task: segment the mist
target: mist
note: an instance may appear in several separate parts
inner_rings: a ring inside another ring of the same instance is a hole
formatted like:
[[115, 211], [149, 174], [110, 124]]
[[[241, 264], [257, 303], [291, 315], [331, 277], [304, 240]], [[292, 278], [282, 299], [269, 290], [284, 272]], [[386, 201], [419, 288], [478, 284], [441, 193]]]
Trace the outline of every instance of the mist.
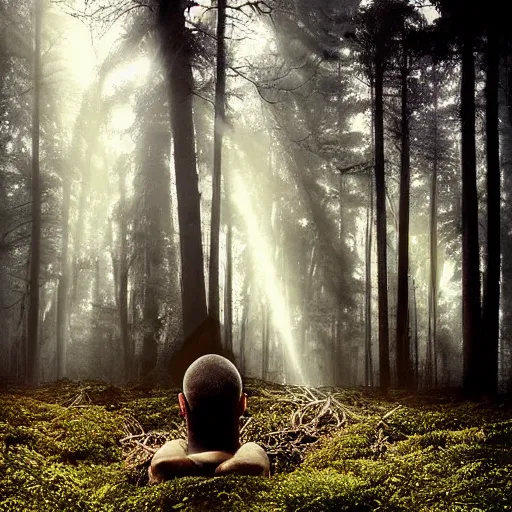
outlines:
[[496, 47], [483, 26], [469, 43], [449, 28], [453, 16], [440, 2], [352, 1], [230, 2], [225, 13], [206, 0], [187, 7], [184, 2], [92, 1], [4, 1], [0, 5], [0, 338], [0, 378], [6, 382], [41, 384], [63, 379], [97, 380], [119, 385], [136, 382], [166, 384], [173, 381], [176, 356], [198, 341], [198, 329], [211, 318], [205, 350], [227, 354], [244, 375], [283, 384], [414, 389], [459, 388], [478, 394], [511, 390], [510, 295], [508, 177], [510, 138], [510, 40], [502, 33]]

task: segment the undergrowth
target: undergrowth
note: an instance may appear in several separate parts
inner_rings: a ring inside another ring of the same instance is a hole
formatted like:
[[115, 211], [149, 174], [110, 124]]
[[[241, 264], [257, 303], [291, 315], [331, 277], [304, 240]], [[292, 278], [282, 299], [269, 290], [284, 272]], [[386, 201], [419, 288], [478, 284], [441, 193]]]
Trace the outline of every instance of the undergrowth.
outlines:
[[147, 468], [153, 449], [165, 440], [183, 435], [183, 420], [179, 417], [175, 389], [122, 389], [98, 383], [75, 383], [64, 381], [36, 389], [11, 389], [0, 392], [0, 511], [64, 511], [133, 512], [166, 510], [193, 511], [392, 511], [445, 512], [512, 511], [512, 415], [507, 401], [491, 404], [458, 401], [452, 397], [416, 395], [392, 392], [385, 398], [370, 392], [329, 388], [310, 390], [249, 381], [245, 386], [250, 400], [248, 414], [243, 420], [243, 439], [259, 442], [267, 449], [272, 463], [271, 479], [252, 477], [184, 478], [153, 486], [147, 486]]

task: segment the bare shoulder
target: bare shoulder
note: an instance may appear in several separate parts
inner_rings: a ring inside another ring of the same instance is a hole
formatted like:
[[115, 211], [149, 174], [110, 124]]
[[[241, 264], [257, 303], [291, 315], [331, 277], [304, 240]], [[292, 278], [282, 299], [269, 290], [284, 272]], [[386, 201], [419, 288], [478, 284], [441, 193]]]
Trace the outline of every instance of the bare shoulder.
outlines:
[[187, 444], [185, 440], [181, 439], [177, 439], [175, 440], [168, 441], [160, 447], [153, 457], [152, 462], [157, 462], [162, 459], [171, 457], [180, 456], [187, 456]]
[[232, 458], [218, 466], [215, 474], [220, 475], [233, 473], [240, 474], [258, 476], [270, 476], [270, 463], [266, 452], [261, 446], [254, 442], [248, 442], [241, 446]]
[[158, 483], [176, 477], [182, 476], [195, 475], [197, 471], [197, 466], [187, 455], [187, 442], [181, 439], [166, 442], [154, 455], [148, 470], [149, 478], [150, 483]]

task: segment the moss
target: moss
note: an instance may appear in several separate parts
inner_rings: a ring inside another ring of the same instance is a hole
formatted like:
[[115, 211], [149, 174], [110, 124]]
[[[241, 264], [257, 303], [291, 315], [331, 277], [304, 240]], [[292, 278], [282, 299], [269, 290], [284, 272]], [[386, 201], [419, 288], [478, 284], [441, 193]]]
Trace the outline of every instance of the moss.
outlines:
[[171, 438], [184, 430], [175, 399], [177, 390], [121, 389], [99, 383], [64, 382], [34, 390], [14, 390], [0, 395], [0, 511], [96, 511], [100, 512], [181, 511], [361, 511], [371, 510], [432, 512], [479, 511], [494, 512], [512, 510], [512, 420], [509, 408], [435, 397], [415, 396], [392, 392], [386, 399], [368, 392], [322, 388], [323, 393], [335, 392], [337, 399], [354, 411], [343, 426], [329, 433], [305, 435], [290, 425], [290, 418], [297, 407], [291, 394], [303, 391], [255, 381], [248, 381], [249, 415], [244, 420], [244, 439], [257, 441], [265, 446], [272, 460], [273, 476], [269, 479], [235, 476], [219, 478], [182, 478], [156, 486], [146, 486], [147, 454], [130, 466], [120, 447], [120, 439], [141, 427], [146, 431], [156, 430]]
[[373, 493], [368, 488], [364, 479], [348, 474], [341, 474], [335, 471], [327, 469], [318, 471], [308, 470], [298, 470], [282, 478], [278, 478], [274, 483], [271, 499], [274, 505], [280, 510], [299, 512], [300, 511], [341, 511], [345, 510], [356, 511], [372, 510], [372, 504], [375, 504]]
[[144, 398], [138, 398], [123, 402], [120, 411], [125, 414], [129, 414], [138, 421], [145, 431], [152, 430], [170, 430], [174, 426], [175, 430], [180, 421], [179, 412], [179, 407], [177, 403], [177, 394], [172, 396]]
[[308, 455], [305, 460], [303, 465], [308, 468], [323, 469], [330, 467], [340, 461], [344, 461], [348, 459], [368, 458], [374, 456], [376, 452], [372, 447], [373, 438], [375, 437], [375, 427], [370, 423], [365, 423], [361, 424], [355, 424], [343, 429], [336, 435], [332, 438], [324, 441], [322, 447]]

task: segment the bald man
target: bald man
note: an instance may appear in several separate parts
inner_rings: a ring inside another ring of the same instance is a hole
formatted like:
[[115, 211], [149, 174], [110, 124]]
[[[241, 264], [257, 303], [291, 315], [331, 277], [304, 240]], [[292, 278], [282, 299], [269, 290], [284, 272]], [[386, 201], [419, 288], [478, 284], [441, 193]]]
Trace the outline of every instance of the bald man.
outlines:
[[187, 441], [179, 439], [167, 442], [155, 453], [149, 468], [149, 482], [157, 483], [179, 476], [216, 476], [234, 473], [240, 474], [269, 476], [269, 459], [262, 447], [252, 442], [240, 446], [239, 433], [239, 418], [246, 411], [247, 396], [242, 390], [242, 380], [236, 367], [227, 359], [218, 355], [210, 354], [199, 358], [188, 367], [183, 380], [183, 393], [179, 393], [178, 398], [181, 416], [185, 417], [187, 426]]

